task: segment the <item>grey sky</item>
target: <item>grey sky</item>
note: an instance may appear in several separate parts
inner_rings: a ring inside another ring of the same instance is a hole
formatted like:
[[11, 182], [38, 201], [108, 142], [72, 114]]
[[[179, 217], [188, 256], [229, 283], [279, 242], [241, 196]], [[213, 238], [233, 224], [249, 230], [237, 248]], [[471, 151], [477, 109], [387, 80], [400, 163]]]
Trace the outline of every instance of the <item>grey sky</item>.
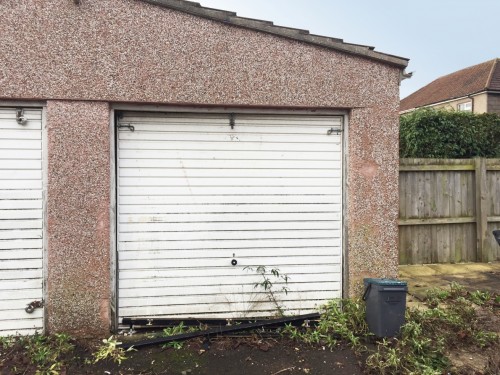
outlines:
[[419, 0], [415, 1], [399, 0], [196, 0], [204, 6], [237, 12], [241, 16], [272, 21], [276, 24], [306, 29], [315, 34], [341, 38], [348, 42], [375, 46], [377, 51], [410, 58], [410, 64], [407, 71], [415, 71], [413, 78], [402, 83], [401, 90], [402, 98], [439, 77], [465, 67], [500, 57], [500, 33], [498, 29], [500, 14], [500, 0]]

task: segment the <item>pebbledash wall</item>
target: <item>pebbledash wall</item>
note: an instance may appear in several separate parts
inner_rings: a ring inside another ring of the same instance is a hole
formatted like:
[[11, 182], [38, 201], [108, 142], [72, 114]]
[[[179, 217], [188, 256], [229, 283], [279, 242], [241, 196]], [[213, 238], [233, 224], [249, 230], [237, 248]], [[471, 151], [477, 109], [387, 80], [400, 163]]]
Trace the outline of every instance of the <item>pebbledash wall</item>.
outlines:
[[348, 115], [348, 138], [345, 146], [346, 166], [345, 248], [344, 292], [351, 295], [359, 292], [363, 277], [397, 277], [398, 262], [398, 134], [399, 82], [408, 60], [387, 56], [387, 62], [372, 56], [345, 52], [201, 17], [147, 2], [127, 0], [66, 0], [9, 0], [0, 2], [1, 55], [0, 76], [0, 105], [6, 106], [33, 101], [45, 106], [48, 155], [46, 219], [46, 328], [49, 332], [64, 331], [81, 336], [102, 335], [110, 330], [113, 301], [112, 295], [113, 255], [115, 251], [112, 220], [114, 140], [112, 110], [116, 104], [176, 106], [260, 109], [278, 108], [283, 110], [305, 109], [346, 110]]

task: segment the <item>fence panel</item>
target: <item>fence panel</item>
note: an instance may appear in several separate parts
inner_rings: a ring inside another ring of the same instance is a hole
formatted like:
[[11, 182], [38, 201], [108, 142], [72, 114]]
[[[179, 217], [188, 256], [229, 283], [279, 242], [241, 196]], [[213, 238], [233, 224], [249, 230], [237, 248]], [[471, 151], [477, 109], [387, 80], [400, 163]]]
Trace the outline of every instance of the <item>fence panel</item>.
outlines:
[[500, 247], [493, 238], [492, 231], [500, 227], [500, 159], [481, 159], [400, 159], [400, 198], [400, 264], [444, 263], [467, 262], [483, 262], [500, 260]]

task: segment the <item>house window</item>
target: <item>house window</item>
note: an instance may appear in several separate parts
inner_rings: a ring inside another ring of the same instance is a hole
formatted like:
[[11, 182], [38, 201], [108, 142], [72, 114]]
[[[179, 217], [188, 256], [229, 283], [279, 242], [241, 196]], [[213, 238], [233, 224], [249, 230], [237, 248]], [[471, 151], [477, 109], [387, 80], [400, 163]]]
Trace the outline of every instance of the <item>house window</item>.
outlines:
[[458, 104], [457, 109], [459, 111], [467, 111], [471, 112], [472, 110], [472, 102], [471, 101], [467, 102]]

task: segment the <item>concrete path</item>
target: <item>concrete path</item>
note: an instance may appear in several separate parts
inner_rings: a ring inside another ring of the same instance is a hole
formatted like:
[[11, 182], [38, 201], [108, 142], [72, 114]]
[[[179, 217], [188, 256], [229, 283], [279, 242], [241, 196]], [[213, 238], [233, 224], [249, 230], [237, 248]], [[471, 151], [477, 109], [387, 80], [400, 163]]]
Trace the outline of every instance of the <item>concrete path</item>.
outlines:
[[400, 279], [408, 282], [409, 295], [420, 301], [424, 298], [428, 289], [437, 287], [442, 288], [448, 288], [452, 282], [456, 282], [462, 285], [467, 289], [471, 291], [480, 290], [500, 293], [500, 261], [493, 263], [475, 263], [453, 264], [437, 264], [421, 265], [399, 266], [399, 273]]

